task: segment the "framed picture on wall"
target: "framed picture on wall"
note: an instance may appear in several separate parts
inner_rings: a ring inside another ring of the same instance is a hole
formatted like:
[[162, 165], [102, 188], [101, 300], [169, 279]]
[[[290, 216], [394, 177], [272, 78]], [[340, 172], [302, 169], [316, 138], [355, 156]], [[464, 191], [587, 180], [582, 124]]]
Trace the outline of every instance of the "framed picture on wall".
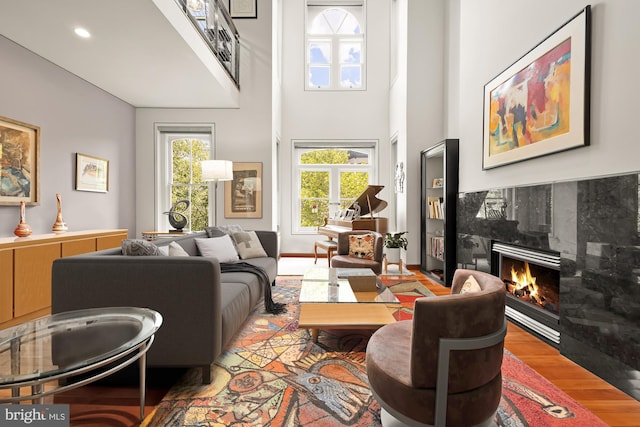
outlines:
[[19, 205], [23, 200], [26, 205], [40, 205], [40, 127], [4, 117], [0, 117], [0, 165], [1, 169], [0, 184], [0, 205]]
[[235, 19], [250, 18], [257, 18], [257, 0], [229, 0], [229, 13], [231, 17]]
[[484, 86], [483, 170], [493, 168], [578, 147], [589, 145], [591, 27], [590, 6], [586, 6], [583, 10]]
[[108, 187], [109, 161], [104, 159], [79, 153], [76, 153], [76, 184], [75, 189], [80, 191], [99, 192], [108, 192]]
[[225, 181], [225, 197], [224, 210], [225, 218], [262, 218], [262, 162], [251, 163], [239, 162], [233, 162], [233, 181]]

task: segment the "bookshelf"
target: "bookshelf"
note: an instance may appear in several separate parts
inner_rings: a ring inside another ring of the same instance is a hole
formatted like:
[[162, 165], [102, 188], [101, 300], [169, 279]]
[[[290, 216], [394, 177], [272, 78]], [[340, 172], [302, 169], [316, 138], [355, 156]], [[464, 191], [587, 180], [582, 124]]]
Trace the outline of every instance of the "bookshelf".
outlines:
[[459, 141], [455, 139], [446, 139], [426, 149], [421, 152], [421, 271], [446, 286], [451, 286], [451, 282], [456, 265], [456, 207], [458, 187], [458, 175]]

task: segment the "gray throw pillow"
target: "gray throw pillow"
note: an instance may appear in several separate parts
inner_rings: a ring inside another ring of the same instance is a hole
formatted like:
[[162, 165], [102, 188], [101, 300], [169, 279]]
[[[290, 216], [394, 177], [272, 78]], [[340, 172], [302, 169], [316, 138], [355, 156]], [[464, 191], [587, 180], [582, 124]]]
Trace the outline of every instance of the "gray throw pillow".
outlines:
[[205, 227], [205, 229], [204, 229], [206, 233], [208, 238], [219, 237], [224, 235], [227, 234], [218, 227]]
[[143, 239], [126, 239], [122, 241], [122, 254], [130, 256], [162, 256], [163, 254], [156, 245]]

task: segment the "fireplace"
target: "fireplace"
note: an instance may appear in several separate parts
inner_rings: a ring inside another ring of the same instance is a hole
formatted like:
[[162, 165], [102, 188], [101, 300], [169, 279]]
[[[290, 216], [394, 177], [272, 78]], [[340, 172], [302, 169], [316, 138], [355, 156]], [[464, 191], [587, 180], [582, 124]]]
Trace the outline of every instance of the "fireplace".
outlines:
[[513, 321], [544, 339], [551, 344], [557, 347], [560, 342], [559, 322], [560, 310], [560, 253], [496, 241], [492, 241], [491, 250], [492, 257], [491, 268], [491, 273], [504, 281], [507, 298], [506, 314]]

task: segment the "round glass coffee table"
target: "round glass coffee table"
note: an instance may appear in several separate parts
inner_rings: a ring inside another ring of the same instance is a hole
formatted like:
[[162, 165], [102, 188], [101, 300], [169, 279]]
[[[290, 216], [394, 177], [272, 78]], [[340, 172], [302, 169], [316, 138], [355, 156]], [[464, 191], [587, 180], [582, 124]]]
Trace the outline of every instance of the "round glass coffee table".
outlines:
[[[13, 403], [24, 400], [31, 400], [35, 403], [43, 403], [43, 397], [82, 386], [105, 377], [118, 371], [138, 360], [140, 371], [140, 418], [144, 418], [146, 354], [153, 341], [155, 333], [162, 324], [162, 316], [154, 310], [130, 307], [108, 307], [64, 312], [29, 321], [0, 331], [0, 389], [11, 389], [11, 397], [0, 397], [0, 403]], [[29, 394], [20, 395], [23, 387], [31, 389]], [[45, 384], [50, 384], [46, 391]]]

